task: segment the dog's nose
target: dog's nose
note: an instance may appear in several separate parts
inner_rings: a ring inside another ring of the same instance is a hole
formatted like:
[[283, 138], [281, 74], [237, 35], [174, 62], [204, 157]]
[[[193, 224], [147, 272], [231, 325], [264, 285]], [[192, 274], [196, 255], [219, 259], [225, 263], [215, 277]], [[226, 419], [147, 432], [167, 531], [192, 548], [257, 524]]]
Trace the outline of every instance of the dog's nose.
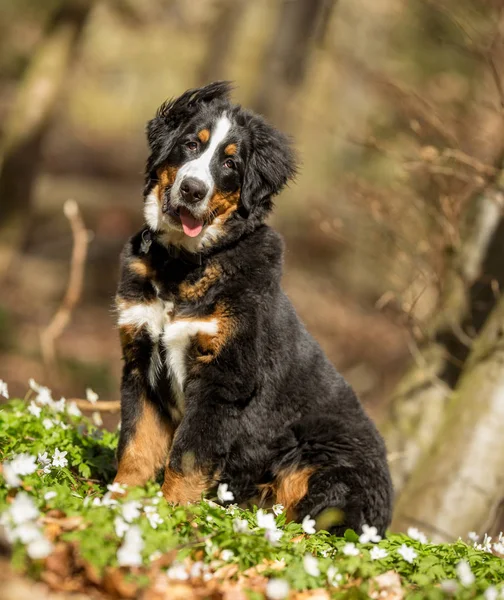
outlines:
[[180, 188], [181, 194], [184, 200], [190, 203], [195, 203], [201, 201], [205, 196], [208, 190], [208, 188], [204, 182], [200, 180], [193, 177], [188, 177], [183, 180]]

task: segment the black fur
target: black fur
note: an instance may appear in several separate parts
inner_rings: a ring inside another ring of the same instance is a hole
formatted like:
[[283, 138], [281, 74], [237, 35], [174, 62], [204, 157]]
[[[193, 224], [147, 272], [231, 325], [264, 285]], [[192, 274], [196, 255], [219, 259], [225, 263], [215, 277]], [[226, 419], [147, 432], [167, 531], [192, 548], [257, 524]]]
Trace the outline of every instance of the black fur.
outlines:
[[[383, 534], [391, 519], [392, 491], [383, 440], [351, 389], [304, 327], [281, 287], [283, 245], [280, 236], [263, 222], [272, 205], [272, 199], [295, 173], [295, 159], [287, 138], [258, 116], [229, 102], [229, 83], [217, 83], [198, 90], [190, 90], [176, 100], [164, 104], [147, 127], [151, 154], [147, 162], [145, 194], [149, 194], [157, 180], [157, 169], [164, 164], [180, 164], [183, 158], [176, 144], [181, 136], [194, 133], [225, 111], [233, 121], [232, 135], [238, 147], [235, 187], [240, 185], [240, 207], [226, 220], [223, 236], [193, 256], [181, 247], [173, 248], [159, 232], [142, 230], [127, 243], [122, 255], [122, 273], [117, 298], [142, 304], [160, 300], [174, 302], [175, 318], [210, 317], [222, 305], [233, 327], [224, 345], [209, 363], [198, 362], [203, 354], [195, 338], [187, 348], [184, 415], [178, 415], [164, 348], [161, 342], [162, 370], [154, 387], [149, 382], [148, 373], [154, 341], [145, 326], [139, 327], [133, 338], [122, 340], [125, 360], [122, 390], [122, 424], [119, 459], [134, 436], [136, 424], [141, 417], [140, 397], [143, 393], [157, 410], [160, 421], [177, 431], [169, 455], [169, 468], [176, 473], [186, 473], [185, 457], [191, 456], [191, 468], [204, 471], [212, 483], [227, 482], [238, 503], [249, 502], [270, 486], [273, 491], [280, 474], [309, 469], [308, 492], [294, 507], [296, 518], [315, 517], [331, 506], [340, 509], [345, 518], [331, 529], [340, 535], [348, 526], [359, 532], [363, 524], [374, 525]], [[199, 283], [210, 265], [218, 268], [219, 276], [201, 297], [185, 298], [180, 286]], [[147, 276], [131, 270], [132, 261], [140, 259], [147, 266]], [[151, 245], [145, 253], [145, 232]]]

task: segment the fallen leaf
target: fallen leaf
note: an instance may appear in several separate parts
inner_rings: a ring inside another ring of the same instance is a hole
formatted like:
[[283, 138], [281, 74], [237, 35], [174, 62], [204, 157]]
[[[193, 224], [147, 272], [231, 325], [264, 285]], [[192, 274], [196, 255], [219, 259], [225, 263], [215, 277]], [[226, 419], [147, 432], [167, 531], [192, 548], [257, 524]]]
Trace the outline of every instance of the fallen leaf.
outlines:
[[138, 587], [136, 583], [126, 580], [125, 574], [121, 569], [113, 567], [107, 567], [102, 582], [104, 590], [109, 594], [115, 597], [131, 599], [136, 598], [138, 591]]

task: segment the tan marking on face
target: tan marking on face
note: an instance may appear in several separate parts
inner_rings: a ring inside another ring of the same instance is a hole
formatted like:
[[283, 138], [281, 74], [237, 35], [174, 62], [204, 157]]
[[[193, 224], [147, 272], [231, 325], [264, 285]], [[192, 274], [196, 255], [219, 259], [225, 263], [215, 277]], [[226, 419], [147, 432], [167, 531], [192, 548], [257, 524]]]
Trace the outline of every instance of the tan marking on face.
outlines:
[[130, 270], [140, 277], [146, 278], [152, 274], [150, 267], [144, 260], [137, 258], [132, 260], [129, 264]]
[[192, 284], [185, 281], [180, 284], [179, 289], [180, 298], [184, 301], [196, 301], [204, 297], [210, 288], [219, 281], [222, 275], [222, 267], [217, 263], [210, 263], [205, 269], [201, 278]]
[[308, 492], [309, 479], [315, 469], [312, 467], [307, 467], [297, 470], [287, 470], [279, 473], [275, 479], [274, 486], [275, 503], [282, 504], [285, 508], [288, 521], [296, 519], [296, 515], [295, 508], [300, 501], [305, 497]]
[[143, 485], [155, 476], [157, 470], [162, 467], [166, 460], [173, 438], [173, 426], [161, 417], [152, 403], [143, 396], [140, 400], [141, 406], [141, 413], [132, 436], [127, 445], [120, 460], [117, 474], [114, 481], [128, 486]]
[[176, 176], [178, 171], [178, 167], [165, 165], [157, 169], [156, 173], [159, 181], [153, 189], [153, 190], [157, 195], [158, 202], [161, 204], [164, 198], [166, 188], [170, 187], [174, 184]]
[[237, 150], [237, 145], [234, 143], [232, 143], [227, 145], [224, 151], [225, 155], [230, 156], [232, 156], [236, 154]]
[[210, 132], [208, 129], [204, 129], [200, 131], [199, 131], [197, 135], [197, 136], [199, 139], [203, 144], [207, 143], [210, 137]]
[[225, 303], [219, 301], [212, 315], [207, 318], [212, 319], [216, 319], [218, 324], [218, 331], [216, 335], [211, 335], [204, 333], [198, 333], [196, 337], [197, 356], [196, 359], [198, 363], [207, 364], [215, 360], [225, 346], [233, 336], [236, 330], [236, 320], [231, 314]]
[[203, 493], [213, 486], [213, 482], [210, 477], [197, 470], [184, 474], [175, 472], [168, 466], [165, 471], [165, 476], [162, 488], [163, 495], [167, 502], [179, 504], [186, 504], [190, 502], [196, 502], [200, 500]]
[[210, 200], [209, 209], [210, 214], [216, 217], [221, 217], [220, 221], [224, 223], [227, 219], [238, 207], [240, 196], [240, 190], [230, 193], [224, 193], [218, 190], [216, 190]]

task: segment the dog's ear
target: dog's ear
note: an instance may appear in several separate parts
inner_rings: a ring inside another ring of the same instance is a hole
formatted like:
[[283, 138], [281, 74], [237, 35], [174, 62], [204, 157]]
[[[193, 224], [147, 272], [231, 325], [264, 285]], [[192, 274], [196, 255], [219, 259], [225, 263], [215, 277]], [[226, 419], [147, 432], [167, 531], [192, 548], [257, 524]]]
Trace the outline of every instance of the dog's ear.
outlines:
[[249, 113], [247, 128], [249, 129], [251, 146], [247, 161], [241, 195], [241, 202], [246, 211], [250, 212], [258, 205], [270, 210], [272, 202], [272, 197], [279, 193], [289, 180], [296, 175], [296, 158], [288, 137], [266, 122], [262, 117]]
[[232, 89], [231, 83], [227, 81], [218, 81], [203, 87], [189, 90], [176, 99], [167, 100], [159, 108], [154, 118], [147, 123], [147, 138], [151, 154], [147, 168], [147, 173], [153, 168], [153, 163], [161, 157], [168, 156], [184, 124], [195, 114], [202, 105], [217, 99], [228, 99]]

